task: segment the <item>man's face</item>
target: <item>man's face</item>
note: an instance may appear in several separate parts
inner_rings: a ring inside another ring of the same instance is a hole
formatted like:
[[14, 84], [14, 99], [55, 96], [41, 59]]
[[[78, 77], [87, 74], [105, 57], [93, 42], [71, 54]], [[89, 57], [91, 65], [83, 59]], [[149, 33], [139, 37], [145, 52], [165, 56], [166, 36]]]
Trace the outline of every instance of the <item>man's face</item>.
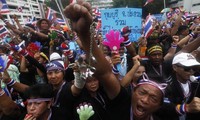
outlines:
[[193, 22], [197, 24], [199, 24], [200, 22], [200, 18], [196, 18]]
[[194, 74], [195, 70], [195, 68], [193, 67], [186, 67], [182, 65], [176, 64], [178, 65], [173, 65], [173, 68], [176, 73], [176, 74], [178, 78], [178, 80], [182, 80], [180, 81], [185, 82], [190, 79], [190, 76]]
[[41, 56], [40, 56], [38, 60], [38, 62], [42, 64], [46, 62], [46, 59]]
[[163, 53], [160, 51], [156, 51], [152, 52], [149, 56], [149, 60], [155, 65], [160, 65], [162, 63], [163, 59]]
[[63, 76], [63, 71], [61, 70], [50, 70], [52, 71], [48, 71], [47, 74], [48, 82], [54, 86], [57, 86], [61, 84], [63, 80], [64, 74]]
[[161, 106], [162, 96], [163, 96], [160, 90], [152, 85], [145, 84], [137, 87], [134, 91], [132, 95], [132, 106], [133, 116], [137, 119], [144, 119], [148, 117], [154, 112]]
[[187, 36], [189, 33], [189, 29], [186, 29], [182, 31], [181, 34], [185, 36]]
[[38, 101], [40, 102], [28, 102], [27, 107], [27, 113], [31, 115], [35, 118], [39, 118], [43, 115], [44, 115], [45, 112], [48, 111], [49, 105], [50, 107], [50, 102], [42, 101]]

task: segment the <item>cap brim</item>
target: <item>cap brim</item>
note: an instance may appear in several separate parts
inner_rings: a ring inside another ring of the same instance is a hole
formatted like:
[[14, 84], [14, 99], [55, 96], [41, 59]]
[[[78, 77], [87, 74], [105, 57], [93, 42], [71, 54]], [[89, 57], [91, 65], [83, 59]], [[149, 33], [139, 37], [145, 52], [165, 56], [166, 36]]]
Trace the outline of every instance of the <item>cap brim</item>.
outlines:
[[181, 62], [179, 63], [182, 65], [188, 67], [195, 66], [199, 66], [200, 64], [200, 63], [195, 60], [187, 60], [189, 61]]

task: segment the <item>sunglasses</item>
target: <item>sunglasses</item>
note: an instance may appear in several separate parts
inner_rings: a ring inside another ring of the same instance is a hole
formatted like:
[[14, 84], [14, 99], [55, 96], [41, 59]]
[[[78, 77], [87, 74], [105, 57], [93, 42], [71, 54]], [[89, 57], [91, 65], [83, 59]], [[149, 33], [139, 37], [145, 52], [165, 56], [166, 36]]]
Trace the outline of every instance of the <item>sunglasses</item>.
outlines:
[[192, 67], [187, 67], [180, 65], [175, 65], [178, 67], [184, 68], [182, 69], [187, 72], [192, 71], [190, 70], [196, 71], [196, 68]]

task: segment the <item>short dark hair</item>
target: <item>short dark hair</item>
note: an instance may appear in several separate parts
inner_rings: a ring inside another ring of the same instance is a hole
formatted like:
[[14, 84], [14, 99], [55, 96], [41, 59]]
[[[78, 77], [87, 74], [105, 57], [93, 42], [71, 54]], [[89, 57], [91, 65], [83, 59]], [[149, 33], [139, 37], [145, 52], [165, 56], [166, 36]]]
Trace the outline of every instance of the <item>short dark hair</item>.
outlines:
[[182, 31], [183, 33], [183, 31], [188, 29], [188, 26], [184, 25], [180, 25], [182, 26], [179, 26], [177, 33], [177, 34], [181, 34]]
[[54, 93], [53, 95], [53, 89], [52, 85], [48, 84], [37, 84], [35, 85], [34, 85], [28, 88], [25, 92], [25, 96], [27, 99], [32, 98], [53, 98]]

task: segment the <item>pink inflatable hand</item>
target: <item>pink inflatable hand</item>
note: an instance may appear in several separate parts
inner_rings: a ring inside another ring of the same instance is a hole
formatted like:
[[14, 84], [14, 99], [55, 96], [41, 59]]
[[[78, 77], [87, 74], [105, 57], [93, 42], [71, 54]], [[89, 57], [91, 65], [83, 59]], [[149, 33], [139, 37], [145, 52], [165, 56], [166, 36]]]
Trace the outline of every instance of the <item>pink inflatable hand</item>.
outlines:
[[108, 40], [104, 40], [103, 43], [104, 45], [108, 46], [111, 50], [112, 51], [119, 51], [120, 45], [124, 40], [124, 38], [122, 37], [120, 37], [120, 35], [119, 31], [110, 30], [109, 33], [106, 34], [106, 39]]

